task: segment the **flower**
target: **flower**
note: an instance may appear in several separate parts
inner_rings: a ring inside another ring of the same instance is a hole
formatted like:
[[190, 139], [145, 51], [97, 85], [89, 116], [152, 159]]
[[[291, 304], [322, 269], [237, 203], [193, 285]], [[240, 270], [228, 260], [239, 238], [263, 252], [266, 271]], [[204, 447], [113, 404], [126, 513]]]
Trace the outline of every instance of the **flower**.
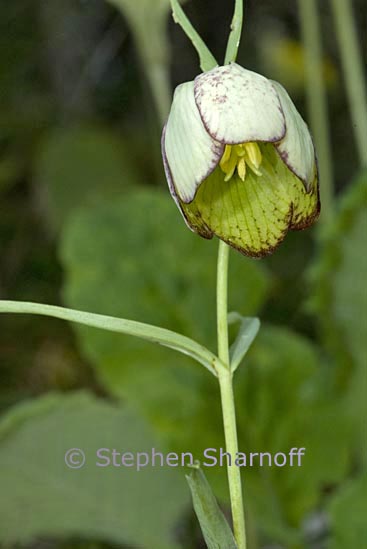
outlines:
[[201, 74], [193, 81], [182, 84], [176, 88], [169, 117], [162, 136], [162, 150], [165, 172], [171, 193], [189, 228], [205, 238], [216, 236], [246, 255], [260, 257], [271, 253], [281, 243], [289, 229], [298, 230], [310, 226], [318, 216], [320, 210], [317, 165], [313, 143], [307, 126], [297, 111], [286, 91], [281, 85], [236, 64], [232, 63]]

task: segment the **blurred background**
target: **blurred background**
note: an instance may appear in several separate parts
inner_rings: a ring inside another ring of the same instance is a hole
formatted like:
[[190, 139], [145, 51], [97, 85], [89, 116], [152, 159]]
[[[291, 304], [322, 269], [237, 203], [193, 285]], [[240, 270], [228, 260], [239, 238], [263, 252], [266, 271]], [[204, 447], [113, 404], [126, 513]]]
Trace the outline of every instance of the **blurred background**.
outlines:
[[[50, 303], [154, 323], [182, 332], [215, 349], [215, 296], [216, 242], [206, 242], [187, 230], [166, 188], [160, 156], [160, 134], [172, 90], [179, 83], [193, 79], [200, 70], [196, 53], [180, 28], [172, 22], [167, 0], [38, 0], [1, 1], [0, 10], [0, 298]], [[261, 318], [262, 328], [235, 380], [241, 451], [288, 452], [293, 447], [307, 448], [302, 468], [247, 468], [243, 470], [251, 549], [360, 549], [367, 538], [366, 410], [367, 268], [365, 249], [367, 177], [360, 169], [330, 2], [319, 2], [323, 49], [322, 75], [327, 94], [336, 199], [331, 217], [305, 232], [289, 234], [277, 253], [263, 260], [247, 259], [232, 251], [230, 271], [230, 309]], [[4, 548], [54, 549], [151, 548], [204, 548], [181, 469], [154, 468], [143, 472], [97, 469], [90, 459], [82, 470], [68, 471], [62, 458], [68, 447], [84, 448], [87, 457], [100, 447], [142, 451], [153, 446], [164, 451], [188, 451], [199, 457], [206, 447], [224, 447], [217, 384], [200, 366], [172, 352], [136, 340], [45, 318], [17, 315], [0, 315], [0, 546]], [[297, 2], [246, 0], [245, 28], [237, 62], [284, 84], [304, 118], [308, 120], [304, 55]], [[233, 3], [221, 0], [189, 0], [184, 9], [216, 57], [223, 60]], [[229, 511], [225, 468], [205, 470], [224, 511]], [[353, 0], [359, 43], [366, 48], [366, 9], [364, 0]]]

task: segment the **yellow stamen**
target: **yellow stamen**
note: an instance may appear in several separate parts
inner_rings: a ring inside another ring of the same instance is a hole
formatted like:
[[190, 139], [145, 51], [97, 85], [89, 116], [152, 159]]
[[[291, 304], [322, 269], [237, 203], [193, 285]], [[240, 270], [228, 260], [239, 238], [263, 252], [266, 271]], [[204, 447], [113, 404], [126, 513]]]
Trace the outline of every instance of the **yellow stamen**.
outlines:
[[229, 181], [234, 174], [236, 169], [239, 177], [243, 181], [245, 180], [248, 166], [252, 171], [252, 172], [258, 176], [262, 175], [259, 169], [262, 162], [262, 154], [259, 145], [255, 142], [250, 142], [234, 145], [226, 145], [223, 155], [220, 161], [220, 166], [225, 175], [225, 181]]
[[232, 150], [230, 159], [229, 160], [222, 169], [226, 175], [225, 180], [226, 182], [230, 180], [234, 173], [237, 166], [237, 157], [234, 151]]
[[241, 143], [240, 145], [236, 145], [234, 146], [236, 153], [239, 157], [241, 157], [245, 156], [246, 152], [246, 151], [243, 145]]
[[246, 162], [249, 168], [258, 176], [262, 176], [262, 174], [261, 172], [256, 165], [254, 165], [252, 161], [248, 158], [246, 158]]
[[253, 142], [251, 142], [245, 144], [246, 153], [247, 153], [249, 159], [254, 166], [258, 169], [261, 163], [262, 157], [260, 149], [257, 143]]
[[226, 144], [224, 153], [220, 161], [220, 166], [223, 170], [223, 166], [227, 163], [230, 158], [231, 154], [231, 148], [233, 148], [229, 145], [227, 145]]
[[245, 158], [241, 157], [239, 161], [237, 167], [237, 171], [239, 176], [242, 181], [244, 181], [246, 176], [246, 162]]

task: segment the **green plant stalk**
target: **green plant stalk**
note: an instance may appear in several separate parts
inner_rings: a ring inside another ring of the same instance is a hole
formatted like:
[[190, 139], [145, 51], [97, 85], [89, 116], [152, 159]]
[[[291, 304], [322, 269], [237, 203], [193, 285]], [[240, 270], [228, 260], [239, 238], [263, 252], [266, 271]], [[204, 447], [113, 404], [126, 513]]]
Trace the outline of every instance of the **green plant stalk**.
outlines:
[[234, 13], [233, 18], [231, 24], [231, 31], [228, 40], [226, 52], [225, 57], [225, 65], [235, 61], [237, 56], [241, 36], [243, 21], [243, 0], [236, 0]]
[[146, 76], [154, 102], [160, 122], [164, 123], [168, 114], [171, 102], [171, 90], [169, 74], [170, 51], [167, 27], [167, 17], [168, 11], [165, 2], [158, 2], [154, 9], [150, 9], [149, 0], [145, 2], [134, 2], [130, 0], [106, 0], [116, 7], [127, 21], [134, 37], [134, 41], [140, 58], [142, 68]]
[[229, 365], [230, 360], [229, 351], [228, 324], [228, 272], [229, 254], [230, 248], [223, 241], [219, 241], [217, 271], [217, 323], [218, 355], [226, 366]]
[[171, 0], [172, 13], [174, 21], [179, 24], [187, 36], [191, 41], [199, 56], [200, 65], [203, 72], [211, 70], [218, 65], [218, 63], [200, 36], [194, 28], [182, 8], [178, 0]]
[[221, 398], [223, 421], [225, 438], [226, 450], [231, 456], [231, 464], [227, 464], [227, 469], [232, 515], [234, 534], [235, 539], [239, 549], [246, 549], [246, 542], [245, 519], [242, 492], [240, 469], [234, 462], [238, 449], [238, 445], [235, 406], [232, 380], [233, 374], [230, 367], [229, 357], [228, 332], [228, 275], [229, 247], [223, 242], [219, 241], [217, 272], [217, 321], [218, 355], [221, 362], [226, 366], [218, 374]]
[[141, 61], [141, 65], [149, 84], [153, 99], [157, 112], [160, 124], [164, 125], [168, 116], [171, 104], [172, 96], [169, 67], [171, 56], [167, 25], [167, 16], [165, 10], [159, 9], [146, 20], [146, 25], [138, 24], [132, 25], [132, 29], [134, 34], [136, 47]]
[[367, 167], [367, 149], [366, 145], [367, 129], [367, 95], [366, 82], [364, 77], [362, 57], [359, 47], [357, 32], [353, 15], [352, 5], [350, 0], [331, 0], [331, 4], [337, 33], [337, 37], [339, 44], [342, 63], [351, 114], [360, 161], [363, 167]]
[[132, 26], [135, 39], [135, 43], [140, 57], [142, 68], [147, 78], [160, 123], [163, 127], [169, 113], [171, 102], [171, 88], [169, 70], [170, 52], [167, 29], [165, 24], [166, 20], [163, 13], [162, 16], [154, 18], [150, 23], [149, 32], [144, 28], [139, 25]]
[[[167, 119], [171, 104], [171, 88], [169, 72], [169, 62], [167, 56], [162, 56], [161, 59], [153, 57], [148, 53], [147, 48], [142, 48], [140, 45], [138, 48], [142, 62], [142, 66], [148, 80], [160, 123], [163, 127]], [[162, 42], [164, 42], [164, 38], [162, 36]]]
[[327, 100], [322, 70], [322, 50], [320, 28], [316, 0], [298, 0], [300, 12], [301, 25], [305, 54], [306, 86], [308, 107], [312, 131], [314, 135], [318, 157], [320, 173], [320, 187], [322, 210], [322, 219], [326, 222], [332, 216], [334, 199], [332, 158], [330, 141]]

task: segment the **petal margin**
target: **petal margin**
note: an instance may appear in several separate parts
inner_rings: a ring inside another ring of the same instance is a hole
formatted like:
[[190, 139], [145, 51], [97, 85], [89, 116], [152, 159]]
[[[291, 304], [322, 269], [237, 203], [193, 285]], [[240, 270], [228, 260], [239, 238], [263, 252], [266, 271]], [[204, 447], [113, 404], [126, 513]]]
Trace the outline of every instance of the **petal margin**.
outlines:
[[298, 178], [294, 178], [291, 187], [293, 210], [292, 211], [292, 219], [290, 229], [295, 230], [303, 230], [309, 227], [318, 219], [320, 212], [320, 202], [318, 182], [317, 172], [315, 171], [314, 178], [310, 190], [306, 191], [304, 186]]
[[195, 99], [205, 127], [212, 137], [221, 143], [228, 144], [235, 144], [252, 141], [274, 142], [282, 139], [286, 133], [285, 121], [279, 98], [271, 82], [263, 76], [243, 68], [236, 63], [215, 68], [196, 77], [194, 89], [195, 93]]
[[217, 165], [224, 151], [224, 146], [213, 139], [206, 130], [202, 122], [194, 97], [194, 82], [189, 82], [180, 85], [176, 88], [170, 114], [166, 126], [163, 138], [163, 145], [164, 155], [171, 174], [171, 178], [174, 183], [175, 192], [184, 203], [192, 202], [198, 187], [203, 180], [207, 178]]
[[184, 208], [177, 193], [171, 171], [168, 162], [165, 150], [165, 146], [166, 124], [163, 129], [161, 142], [161, 146], [163, 162], [164, 169], [169, 189], [172, 197], [176, 205], [180, 211], [188, 228], [194, 232], [199, 232], [200, 236], [209, 239], [213, 237], [212, 233], [204, 223], [202, 225], [199, 231], [191, 225], [188, 219]]
[[275, 89], [278, 94], [284, 114], [286, 123], [286, 136], [277, 144], [275, 144], [279, 154], [284, 162], [294, 174], [302, 180], [307, 191], [311, 190], [314, 178], [315, 168], [317, 171], [315, 152], [311, 136], [307, 125], [303, 120], [285, 89], [278, 82], [272, 82]]

